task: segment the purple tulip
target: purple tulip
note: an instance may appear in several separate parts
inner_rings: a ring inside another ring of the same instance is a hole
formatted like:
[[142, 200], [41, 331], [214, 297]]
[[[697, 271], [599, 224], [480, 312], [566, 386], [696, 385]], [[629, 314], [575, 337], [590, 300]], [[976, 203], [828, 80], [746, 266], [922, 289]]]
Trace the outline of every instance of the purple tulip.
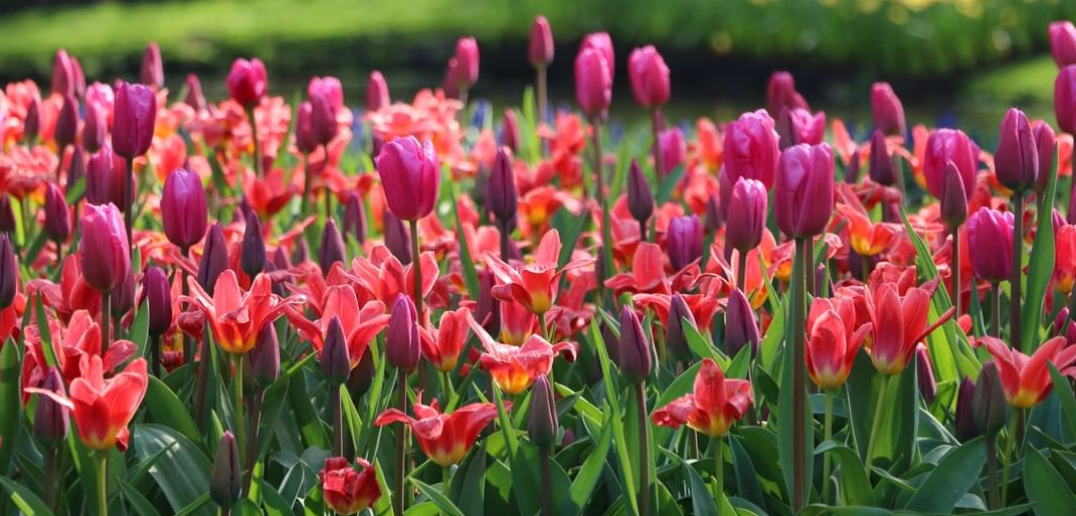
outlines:
[[[39, 396], [34, 415], [33, 436], [47, 446], [52, 447], [58, 446], [64, 441], [69, 428], [68, 409], [49, 396]], [[59, 370], [51, 366], [48, 371], [37, 387], [43, 390], [53, 392], [61, 396], [65, 396], [64, 382]]]
[[637, 160], [632, 159], [629, 170], [627, 193], [628, 208], [633, 217], [641, 224], [645, 224], [652, 214], [654, 209], [654, 199], [648, 182]]
[[397, 138], [386, 144], [375, 161], [385, 194], [387, 205], [396, 217], [402, 220], [414, 221], [432, 213], [439, 192], [440, 178], [440, 167], [437, 155], [432, 144], [427, 141], [421, 144], [412, 136]]
[[311, 101], [307, 100], [300, 103], [297, 109], [295, 135], [296, 147], [304, 154], [309, 154], [315, 151], [319, 144], [318, 140], [314, 137], [313, 106]]
[[333, 100], [327, 92], [315, 92], [311, 97], [309, 102], [311, 106], [310, 115], [310, 135], [315, 143], [319, 145], [326, 146], [331, 142], [338, 132], [338, 125], [336, 119], [336, 109], [333, 104]]
[[75, 97], [71, 95], [65, 95], [62, 106], [58, 116], [55, 122], [53, 137], [61, 153], [68, 146], [74, 143], [78, 134], [79, 118], [79, 104]]
[[684, 329], [685, 320], [693, 327], [697, 326], [694, 316], [683, 297], [678, 293], [674, 293], [670, 299], [669, 315], [666, 325], [666, 345], [672, 355], [683, 362], [691, 359], [691, 352]]
[[753, 308], [741, 289], [735, 287], [729, 296], [725, 316], [726, 335], [725, 340], [727, 353], [734, 358], [744, 347], [749, 346], [752, 358], [757, 355], [760, 343], [760, 336], [758, 324], [755, 317]]
[[53, 240], [60, 242], [65, 242], [70, 235], [70, 217], [67, 204], [64, 195], [58, 187], [53, 183], [48, 183], [46, 189], [44, 212], [45, 212], [45, 220], [44, 229], [46, 234]]
[[618, 347], [619, 368], [623, 376], [632, 383], [639, 383], [645, 380], [650, 374], [652, 367], [651, 347], [648, 336], [645, 332], [638, 317], [631, 307], [625, 306], [622, 311], [620, 319], [620, 337]]
[[321, 243], [319, 250], [319, 266], [323, 275], [327, 275], [333, 264], [339, 262], [343, 264], [347, 264], [346, 248], [343, 241], [343, 238], [338, 229], [334, 219], [328, 219], [324, 228]]
[[1006, 114], [1000, 126], [999, 141], [995, 154], [995, 164], [996, 176], [999, 182], [1011, 190], [1021, 193], [1035, 184], [1039, 170], [1039, 158], [1036, 139], [1027, 116], [1021, 111], [1015, 108], [1010, 108]]
[[206, 233], [208, 214], [205, 192], [200, 178], [196, 173], [180, 168], [171, 172], [166, 179], [160, 202], [164, 229], [165, 234], [171, 242], [182, 249], [187, 249], [202, 240]]
[[112, 144], [116, 153], [130, 160], [142, 155], [148, 151], [153, 139], [157, 111], [156, 94], [146, 86], [138, 84], [121, 83], [116, 93], [113, 117], [112, 138]]
[[254, 348], [250, 351], [250, 358], [252, 375], [256, 385], [262, 388], [267, 388], [280, 377], [280, 346], [274, 324], [265, 324], [258, 334]]
[[501, 145], [508, 148], [514, 153], [519, 151], [522, 139], [516, 114], [514, 110], [510, 109], [506, 109], [503, 114], [503, 120], [501, 134]]
[[806, 101], [796, 90], [793, 76], [789, 72], [783, 71], [777, 71], [772, 74], [767, 84], [766, 106], [766, 110], [771, 116], [780, 114], [783, 109], [793, 109], [798, 108], [809, 109]]
[[87, 103], [86, 110], [86, 118], [82, 133], [82, 147], [88, 152], [93, 153], [98, 151], [105, 143], [108, 137], [108, 114], [105, 109], [99, 103]]
[[832, 151], [828, 144], [823, 144], [812, 146], [804, 144], [793, 146], [781, 153], [774, 186], [774, 212], [778, 227], [789, 236], [795, 238], [803, 238], [817, 236], [824, 232], [834, 207], [834, 161]]
[[83, 232], [79, 248], [82, 272], [85, 280], [94, 289], [103, 293], [110, 293], [123, 283], [131, 268], [128, 243], [123, 218], [118, 209], [112, 203], [101, 206], [87, 204], [83, 213], [81, 225]]
[[203, 111], [208, 107], [203, 92], [200, 80], [196, 74], [191, 73], [187, 75], [186, 82], [187, 92], [183, 102], [196, 111]]
[[538, 377], [533, 385], [533, 396], [531, 402], [528, 420], [528, 435], [532, 443], [540, 449], [552, 447], [555, 443], [559, 427], [557, 410], [553, 390], [546, 374]]
[[361, 244], [366, 241], [367, 227], [364, 203], [357, 193], [353, 192], [349, 196], [346, 206], [343, 221], [343, 231], [344, 235], [350, 235], [357, 242]]
[[1054, 107], [1058, 125], [1061, 131], [1071, 134], [1076, 134], [1076, 64], [1062, 67], [1055, 81], [1054, 98]]
[[23, 142], [30, 142], [34, 140], [40, 135], [40, 131], [42, 124], [42, 117], [40, 99], [34, 97], [30, 103], [27, 109], [26, 115], [23, 126]]
[[338, 386], [346, 382], [350, 373], [350, 359], [348, 346], [339, 317], [333, 315], [326, 330], [326, 335], [320, 357], [320, 366], [322, 373], [331, 385]]
[[1057, 170], [1054, 163], [1054, 159], [1056, 144], [1056, 136], [1053, 130], [1049, 124], [1044, 121], [1034, 127], [1034, 134], [1039, 161], [1039, 168], [1034, 189], [1037, 195], [1041, 196], [1045, 191], [1049, 181], [1052, 176], [1056, 176]]
[[77, 78], [76, 80], [72, 59], [66, 51], [62, 48], [57, 50], [54, 58], [52, 71], [51, 88], [52, 93], [57, 93], [64, 96], [69, 95], [73, 96], [77, 94], [76, 87]]
[[686, 144], [682, 131], [676, 127], [663, 130], [659, 134], [661, 152], [662, 170], [666, 175], [685, 162], [687, 153]]
[[504, 231], [508, 231], [516, 216], [518, 204], [518, 198], [511, 156], [508, 150], [502, 148], [497, 151], [493, 169], [490, 174], [486, 189], [486, 203], [489, 210], [496, 218]]
[[879, 184], [887, 186], [892, 186], [896, 181], [896, 172], [893, 161], [889, 152], [885, 136], [881, 129], [876, 129], [872, 134], [870, 142], [870, 151], [868, 172], [871, 180]]
[[1007, 280], [1011, 277], [1014, 217], [1011, 212], [1002, 212], [984, 207], [976, 211], [968, 220], [967, 235], [969, 250], [968, 255], [971, 261], [974, 275], [983, 280], [994, 282]]
[[916, 349], [916, 365], [918, 385], [919, 391], [926, 403], [932, 403], [937, 395], [937, 386], [932, 364], [927, 349], [924, 345], [920, 344]]
[[409, 231], [400, 219], [393, 215], [391, 210], [384, 210], [383, 215], [383, 228], [384, 233], [383, 237], [385, 246], [389, 249], [390, 253], [405, 266], [412, 263], [413, 259], [412, 254]]
[[[229, 259], [227, 247], [222, 229], [219, 223], [214, 223], [210, 228], [203, 246], [203, 250], [196, 277], [199, 284], [209, 295], [213, 295], [218, 278], [229, 266]], [[306, 242], [302, 238], [299, 242]]]
[[702, 256], [702, 228], [700, 219], [694, 215], [689, 216], [675, 217], [669, 221], [666, 237], [667, 254], [674, 269], [679, 270], [687, 266]]
[[89, 204], [102, 205], [112, 203], [124, 211], [127, 205], [124, 188], [124, 183], [127, 179], [126, 168], [126, 162], [114, 153], [110, 145], [106, 141], [99, 151], [91, 156], [87, 164], [86, 185], [86, 199]]
[[727, 211], [726, 243], [741, 253], [746, 253], [759, 245], [762, 239], [767, 217], [767, 192], [764, 185], [760, 181], [752, 179], [739, 178], [733, 188]]
[[143, 277], [142, 299], [148, 300], [149, 318], [149, 335], [154, 336], [162, 336], [171, 326], [173, 315], [172, 309], [171, 286], [167, 275], [161, 267], [150, 266], [146, 271]]
[[258, 215], [252, 210], [246, 215], [245, 222], [246, 222], [241, 245], [240, 264], [243, 271], [252, 278], [264, 270], [267, 262], [267, 255], [262, 228]]
[[13, 246], [6, 231], [0, 237], [0, 309], [6, 309], [13, 303], [18, 289], [18, 280], [19, 276], [18, 265], [18, 261], [14, 252]]
[[939, 204], [941, 217], [950, 230], [954, 230], [963, 224], [968, 219], [968, 196], [965, 190], [961, 176], [955, 164], [950, 161], [946, 166], [944, 174], [943, 191]]
[[419, 328], [417, 309], [409, 296], [398, 294], [392, 307], [389, 324], [385, 334], [385, 341], [386, 357], [389, 363], [405, 372], [411, 372], [417, 365], [420, 357]]
[[948, 162], [954, 163], [961, 177], [966, 195], [970, 196], [974, 189], [978, 165], [979, 148], [961, 130], [947, 129], [939, 129], [930, 134], [927, 140], [924, 161], [924, 173], [930, 193], [936, 198], [940, 200], [944, 193], [945, 171]]
[[7, 192], [0, 195], [0, 233], [6, 233], [10, 234], [16, 230], [15, 224], [14, 212]]

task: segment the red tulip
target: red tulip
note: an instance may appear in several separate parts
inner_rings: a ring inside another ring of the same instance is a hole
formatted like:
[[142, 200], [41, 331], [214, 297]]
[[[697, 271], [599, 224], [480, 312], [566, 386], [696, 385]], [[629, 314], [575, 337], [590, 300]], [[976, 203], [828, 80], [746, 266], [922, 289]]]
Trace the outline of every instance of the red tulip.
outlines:
[[254, 347], [258, 335], [265, 324], [270, 324], [283, 314], [289, 305], [302, 305], [306, 299], [302, 296], [293, 296], [283, 299], [272, 292], [272, 281], [267, 274], [260, 274], [254, 279], [249, 291], [243, 292], [239, 286], [235, 271], [228, 269], [221, 273], [215, 283], [214, 293], [211, 297], [193, 276], [188, 277], [188, 284], [192, 295], [180, 297], [177, 301], [182, 304], [191, 305], [203, 313], [210, 325], [216, 342], [224, 351], [234, 355], [243, 355]]
[[501, 390], [510, 395], [522, 393], [529, 388], [538, 377], [548, 375], [552, 368], [553, 361], [557, 354], [564, 353], [568, 361], [574, 361], [577, 351], [574, 343], [568, 342], [551, 343], [538, 335], [531, 335], [520, 347], [495, 341], [489, 334], [472, 316], [468, 315], [467, 322], [482, 344], [484, 351], [480, 358], [480, 363], [490, 374], [493, 380]]
[[634, 97], [639, 106], [649, 109], [661, 108], [670, 98], [670, 85], [669, 70], [662, 57], [652, 45], [644, 47], [633, 50], [629, 59], [629, 76]]
[[130, 160], [146, 153], [152, 143], [157, 113], [157, 102], [155, 93], [144, 85], [121, 83], [116, 93], [113, 115], [112, 140], [113, 148], [117, 154]]
[[361, 458], [356, 459], [356, 465], [360, 467], [362, 471], [357, 471], [344, 457], [330, 457], [325, 460], [325, 465], [318, 473], [321, 484], [323, 498], [327, 506], [336, 513], [342, 515], [352, 515], [374, 505], [382, 494], [375, 470], [367, 461]]
[[782, 152], [779, 163], [774, 188], [774, 212], [778, 227], [788, 235], [795, 238], [814, 237], [824, 232], [833, 210], [834, 180], [834, 163], [832, 151], [827, 143], [814, 146], [802, 144], [791, 147]]
[[930, 307], [930, 300], [939, 281], [936, 277], [922, 287], [910, 287], [901, 295], [897, 285], [891, 282], [884, 282], [873, 285], [867, 295], [867, 306], [873, 328], [874, 339], [871, 349], [871, 359], [876, 369], [886, 375], [895, 375], [903, 371], [914, 354], [916, 345], [923, 339], [952, 316], [955, 310], [951, 308], [928, 327], [928, 318]]
[[389, 317], [385, 312], [385, 306], [381, 301], [371, 300], [360, 307], [354, 289], [346, 285], [332, 285], [326, 289], [319, 300], [308, 299], [312, 304], [316, 303], [320, 310], [320, 317], [314, 321], [307, 320], [299, 309], [291, 308], [286, 309], [286, 314], [301, 336], [309, 341], [315, 349], [320, 351], [324, 346], [325, 337], [329, 323], [335, 315], [340, 321], [347, 345], [352, 369], [357, 366], [374, 337], [388, 325]]
[[1049, 26], [1048, 31], [1051, 49], [1055, 62], [1059, 68], [1076, 64], [1076, 28], [1071, 21], [1062, 20], [1053, 22]]
[[1039, 158], [1036, 140], [1027, 116], [1021, 111], [1015, 108], [1009, 108], [1000, 126], [999, 141], [994, 157], [997, 180], [1003, 185], [1011, 190], [1022, 192], [1031, 187], [1036, 183], [1039, 170]]
[[1052, 364], [1061, 372], [1076, 361], [1076, 348], [1066, 348], [1066, 337], [1058, 336], [1045, 341], [1030, 357], [1017, 350], [1010, 348], [1005, 342], [993, 337], [985, 337], [981, 339], [997, 363], [1002, 385], [1006, 399], [1012, 407], [1024, 409], [1029, 408], [1042, 402], [1050, 393], [1054, 384], [1047, 364]]
[[537, 16], [532, 25], [528, 48], [528, 57], [532, 67], [539, 68], [547, 66], [553, 61], [554, 55], [554, 43], [552, 31], [548, 20], [543, 16]]
[[366, 98], [366, 110], [370, 112], [374, 112], [391, 105], [391, 102], [387, 83], [380, 71], [374, 70], [370, 75], [367, 83]]
[[565, 272], [587, 266], [595, 260], [591, 259], [573, 260], [558, 270], [557, 266], [561, 247], [559, 232], [556, 229], [546, 232], [533, 256], [532, 264], [516, 267], [510, 266], [491, 253], [486, 253], [484, 261], [496, 278], [497, 284], [492, 290], [493, 297], [505, 302], [516, 302], [525, 307], [535, 314], [543, 314], [551, 308], [556, 301], [559, 288], [560, 276]]
[[401, 220], [414, 221], [430, 214], [438, 197], [440, 182], [440, 166], [437, 155], [432, 144], [427, 141], [421, 144], [412, 135], [402, 138], [395, 138], [384, 146], [376, 160], [376, 165], [383, 187], [388, 208]]
[[832, 299], [816, 298], [812, 303], [808, 318], [808, 328], [805, 352], [808, 373], [815, 384], [824, 389], [835, 389], [841, 387], [847, 379], [864, 338], [870, 333], [872, 326], [868, 323], [856, 329], [857, 322], [855, 303], [851, 298], [836, 298]]
[[696, 431], [712, 437], [718, 438], [727, 434], [732, 425], [744, 415], [753, 403], [753, 395], [750, 383], [744, 380], [726, 378], [720, 367], [710, 358], [705, 357], [695, 379], [693, 392], [677, 399], [652, 413], [652, 418], [655, 424], [675, 428], [685, 424]]
[[265, 67], [260, 59], [254, 58], [250, 60], [240, 59], [235, 60], [227, 77], [226, 84], [231, 98], [247, 109], [257, 104], [268, 92], [268, 79]]
[[796, 91], [794, 79], [790, 73], [785, 71], [777, 71], [772, 74], [767, 85], [766, 106], [766, 110], [771, 116], [778, 115], [785, 109], [793, 109], [797, 108], [808, 109], [807, 101]]
[[1076, 64], [1062, 67], [1055, 81], [1054, 98], [1054, 107], [1058, 125], [1061, 131], [1071, 134], [1076, 134]]
[[1051, 278], [1052, 283], [1055, 289], [1067, 295], [1071, 292], [1076, 281], [1076, 226], [1067, 224], [1057, 227], [1055, 234], [1055, 264]]
[[82, 235], [79, 248], [82, 272], [87, 282], [96, 290], [103, 293], [109, 293], [121, 285], [126, 278], [131, 266], [128, 243], [123, 219], [118, 209], [112, 203], [102, 206], [86, 205], [82, 218]]
[[996, 282], [1010, 279], [1011, 271], [1014, 218], [1012, 212], [1004, 212], [982, 207], [968, 220], [967, 233], [969, 248], [968, 254], [975, 276], [986, 281]]
[[439, 328], [434, 332], [424, 327], [419, 329], [422, 354], [429, 363], [439, 371], [450, 372], [454, 370], [468, 337], [467, 322], [471, 316], [469, 308], [463, 307], [454, 311], [448, 310], [442, 313]]
[[161, 216], [165, 234], [172, 243], [184, 250], [203, 240], [207, 229], [208, 213], [206, 195], [200, 178], [196, 173], [180, 168], [170, 172], [166, 179], [160, 201]]
[[[422, 404], [420, 395], [414, 405], [415, 419], [396, 409], [388, 409], [379, 416], [374, 424], [381, 426], [397, 422], [409, 425], [426, 456], [435, 463], [443, 467], [449, 467], [460, 462], [473, 445], [479, 434], [497, 415], [497, 406], [491, 403], [474, 403], [461, 407], [451, 414], [442, 414], [436, 399], [429, 406]], [[505, 409], [510, 410], [512, 403], [506, 400]]]
[[778, 136], [774, 129], [774, 123], [768, 114], [762, 111], [743, 113], [737, 121], [731, 123], [727, 126], [724, 137], [724, 158], [725, 172], [728, 176], [729, 184], [733, 184], [741, 177], [759, 180], [769, 189], [773, 186], [779, 154]]
[[152, 42], [147, 45], [143, 55], [140, 72], [140, 83], [155, 88], [161, 88], [164, 84], [164, 78], [163, 63], [159, 46], [156, 42]]
[[900, 100], [888, 83], [879, 82], [873, 84], [871, 90], [871, 102], [875, 128], [888, 135], [903, 136], [906, 132], [906, 126], [904, 110]]
[[604, 117], [611, 102], [612, 90], [612, 76], [610, 72], [611, 68], [601, 50], [593, 48], [583, 48], [577, 56], [575, 63], [575, 76], [576, 96], [579, 106], [588, 117]]
[[947, 129], [939, 129], [930, 134], [927, 140], [923, 163], [924, 173], [930, 193], [937, 199], [942, 199], [945, 194], [945, 169], [948, 162], [952, 162], [956, 166], [963, 183], [966, 196], [970, 195], [975, 189], [975, 179], [978, 167], [979, 148], [961, 130]]
[[767, 192], [764, 184], [757, 180], [741, 177], [736, 181], [729, 199], [727, 211], [726, 241], [728, 245], [742, 253], [748, 252], [758, 246], [762, 239], [767, 217]]

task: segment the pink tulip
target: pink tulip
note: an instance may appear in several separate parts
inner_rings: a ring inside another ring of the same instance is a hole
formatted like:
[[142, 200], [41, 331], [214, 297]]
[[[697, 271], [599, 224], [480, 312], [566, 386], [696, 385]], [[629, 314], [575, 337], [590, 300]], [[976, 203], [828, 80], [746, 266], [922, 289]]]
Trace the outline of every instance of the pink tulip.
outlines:
[[431, 143], [427, 141], [421, 144], [412, 136], [396, 138], [384, 146], [376, 161], [376, 165], [383, 187], [388, 207], [398, 219], [413, 221], [421, 218], [431, 213], [438, 196], [440, 180], [440, 166], [437, 155]]
[[553, 61], [554, 55], [554, 42], [551, 27], [547, 19], [543, 16], [537, 16], [533, 23], [530, 36], [528, 48], [528, 57], [532, 67], [539, 68], [547, 66]]
[[1051, 49], [1055, 62], [1059, 68], [1076, 64], [1076, 28], [1071, 21], [1055, 21], [1049, 25], [1048, 31]]
[[366, 110], [372, 112], [377, 111], [391, 104], [388, 86], [386, 80], [380, 71], [374, 70], [370, 75], [367, 83], [366, 98]]
[[151, 42], [147, 46], [143, 55], [140, 72], [140, 83], [155, 88], [161, 88], [164, 84], [164, 78], [163, 63], [159, 46], [156, 42]]
[[267, 72], [263, 63], [260, 59], [255, 58], [248, 60], [240, 58], [234, 61], [226, 81], [228, 91], [231, 98], [246, 108], [254, 106], [268, 93], [268, 81]]
[[871, 90], [871, 103], [875, 127], [888, 135], [904, 135], [906, 131], [905, 115], [901, 101], [888, 83], [880, 82], [873, 84]]
[[965, 194], [969, 196], [974, 191], [975, 177], [977, 172], [979, 149], [962, 131], [953, 129], [940, 129], [933, 132], [927, 139], [924, 162], [924, 171], [929, 191], [935, 198], [940, 199], [944, 196], [944, 174], [947, 163], [951, 161], [955, 164], [963, 182]]
[[113, 148], [117, 154], [131, 160], [146, 153], [152, 143], [157, 113], [157, 105], [156, 96], [152, 90], [141, 84], [121, 83], [117, 91], [113, 117], [112, 140]]
[[832, 151], [827, 143], [813, 146], [802, 144], [791, 147], [782, 152], [778, 166], [774, 188], [774, 211], [778, 227], [789, 236], [796, 238], [813, 237], [824, 232], [834, 207], [834, 160]]
[[1054, 107], [1058, 125], [1061, 131], [1071, 134], [1076, 134], [1076, 64], [1064, 66], [1060, 71], [1055, 81], [1054, 100]]
[[603, 117], [611, 102], [612, 90], [612, 77], [610, 73], [611, 67], [607, 62], [601, 50], [590, 48], [584, 48], [578, 55], [575, 62], [575, 75], [576, 97], [581, 109], [590, 117]]
[[648, 109], [653, 109], [661, 107], [670, 99], [670, 85], [669, 70], [662, 57], [652, 45], [644, 47], [633, 50], [629, 59], [629, 76], [634, 97], [637, 103]]
[[127, 236], [123, 218], [118, 209], [110, 203], [103, 206], [86, 205], [82, 218], [82, 228], [83, 232], [79, 247], [82, 274], [86, 282], [97, 291], [104, 293], [111, 292], [122, 284], [126, 278], [131, 266]]
[[733, 184], [741, 177], [760, 180], [769, 190], [773, 185], [779, 155], [778, 136], [774, 129], [774, 122], [766, 112], [761, 110], [742, 114], [738, 120], [729, 124], [724, 135], [725, 170], [729, 177], [729, 184]]

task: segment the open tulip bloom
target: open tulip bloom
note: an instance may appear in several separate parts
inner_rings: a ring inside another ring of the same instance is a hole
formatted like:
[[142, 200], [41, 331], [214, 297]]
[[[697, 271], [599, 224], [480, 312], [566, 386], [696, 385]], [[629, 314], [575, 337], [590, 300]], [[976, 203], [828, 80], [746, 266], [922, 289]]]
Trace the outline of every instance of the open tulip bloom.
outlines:
[[[534, 106], [492, 104], [475, 96], [498, 90], [498, 70], [511, 50], [462, 33], [435, 55], [446, 56], [444, 80], [411, 94], [390, 91], [398, 67], [366, 72], [360, 84], [325, 75], [290, 77], [272, 61], [252, 56], [222, 62], [220, 85], [170, 75], [172, 37], [108, 59], [115, 66], [139, 63], [138, 84], [86, 78], [76, 55], [57, 49], [49, 83], [20, 80], [3, 86], [0, 111], [0, 515], [217, 514], [589, 516], [894, 514], [1071, 516], [1076, 505], [1076, 396], [1076, 202], [1071, 194], [1076, 126], [1076, 28], [1064, 19], [1022, 36], [1020, 50], [1039, 51], [1053, 88], [1053, 116], [1043, 121], [1005, 105], [986, 126], [966, 123], [959, 103], [945, 127], [928, 126], [913, 74], [890, 83], [857, 80], [840, 99], [807, 98], [834, 89], [779, 70], [757, 84], [759, 104], [730, 115], [692, 115], [674, 81], [686, 73], [684, 49], [615, 30], [555, 39], [559, 14], [519, 26], [535, 76]], [[909, 13], [908, 28], [950, 7], [929, 5]], [[546, 80], [575, 95], [553, 107]], [[846, 120], [844, 103], [871, 108], [869, 116]], [[894, 54], [918, 60], [915, 50], [887, 37]], [[1033, 6], [1043, 17], [1063, 12], [1068, 2]], [[1043, 23], [1017, 9], [1022, 24]], [[761, 18], [776, 6], [754, 6]]]

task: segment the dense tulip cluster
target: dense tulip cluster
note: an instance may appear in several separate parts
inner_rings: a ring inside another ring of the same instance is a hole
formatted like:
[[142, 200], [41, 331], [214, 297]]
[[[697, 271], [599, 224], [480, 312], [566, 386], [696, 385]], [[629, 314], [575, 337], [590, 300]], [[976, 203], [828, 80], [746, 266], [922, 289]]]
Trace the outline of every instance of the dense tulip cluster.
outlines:
[[226, 80], [229, 98], [212, 103], [191, 74], [179, 99], [166, 88], [162, 50], [154, 43], [145, 50], [138, 83], [86, 83], [78, 60], [61, 49], [55, 57], [50, 94], [31, 81], [8, 84], [0, 98], [0, 486], [21, 510], [46, 514], [209, 513], [207, 504], [248, 514], [433, 514], [821, 514], [836, 510], [937, 512], [994, 510], [1052, 515], [1071, 511], [1076, 407], [1076, 214], [1070, 205], [1076, 124], [1076, 28], [1064, 21], [1048, 27], [1058, 74], [1055, 86], [1056, 129], [1013, 108], [1000, 117], [996, 145], [983, 145], [959, 129], [912, 126], [893, 87], [878, 82], [861, 96], [873, 113], [871, 130], [852, 136], [842, 119], [811, 110], [790, 73], [775, 72], [766, 88], [766, 107], [721, 123], [702, 117], [693, 126], [668, 124], [661, 109], [673, 102], [669, 68], [654, 45], [628, 53], [626, 79], [652, 126], [646, 141], [606, 135], [618, 57], [608, 33], [586, 35], [573, 59], [577, 111], [550, 111], [544, 82], [554, 55], [553, 31], [541, 16], [532, 25], [527, 59], [537, 72], [534, 106], [505, 110], [496, 128], [488, 116], [470, 116], [468, 94], [479, 80], [479, 44], [470, 36], [457, 41], [442, 87], [393, 101], [384, 74], [370, 72], [361, 110], [338, 78], [313, 77], [296, 107], [270, 89], [267, 69], [260, 59], [236, 59]]

